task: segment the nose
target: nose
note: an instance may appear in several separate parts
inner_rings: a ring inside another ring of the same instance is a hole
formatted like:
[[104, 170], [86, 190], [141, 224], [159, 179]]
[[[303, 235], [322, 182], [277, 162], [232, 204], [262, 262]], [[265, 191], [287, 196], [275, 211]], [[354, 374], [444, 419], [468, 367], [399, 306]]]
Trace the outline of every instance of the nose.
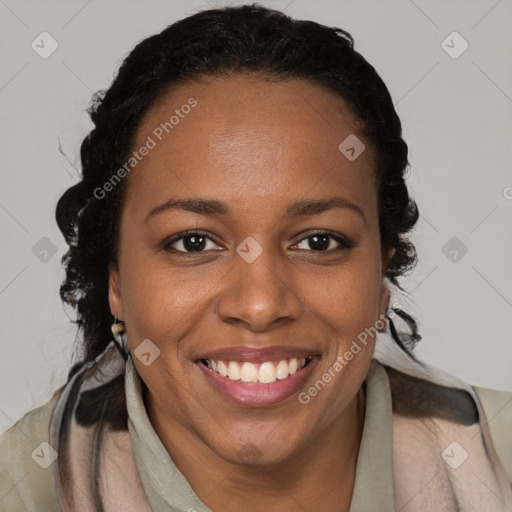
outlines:
[[273, 328], [287, 321], [297, 320], [304, 313], [303, 303], [296, 289], [291, 269], [286, 269], [284, 264], [279, 266], [271, 250], [263, 250], [260, 256], [250, 263], [237, 255], [233, 264], [237, 267], [226, 275], [217, 302], [217, 315], [222, 321], [232, 324], [239, 324], [254, 332], [265, 331]]

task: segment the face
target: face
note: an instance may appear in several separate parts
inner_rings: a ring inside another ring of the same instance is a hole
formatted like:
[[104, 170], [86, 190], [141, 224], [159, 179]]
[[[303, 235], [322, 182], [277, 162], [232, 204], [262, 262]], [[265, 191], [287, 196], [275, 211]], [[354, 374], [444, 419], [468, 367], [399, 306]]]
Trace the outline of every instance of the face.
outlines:
[[[146, 146], [129, 175], [121, 214], [118, 267], [111, 266], [109, 295], [112, 312], [125, 323], [129, 345], [137, 371], [148, 387], [147, 403], [152, 423], [186, 433], [190, 440], [230, 462], [248, 462], [244, 447], [254, 446], [261, 461], [271, 463], [281, 462], [300, 452], [349, 410], [367, 373], [374, 350], [375, 337], [369, 335], [363, 344], [360, 334], [378, 323], [390, 303], [383, 277], [393, 251], [381, 251], [374, 166], [375, 155], [369, 141], [359, 135], [356, 119], [343, 101], [331, 93], [304, 81], [264, 82], [244, 74], [181, 85], [168, 92], [148, 113], [138, 129], [134, 152]], [[356, 134], [366, 149], [351, 161], [338, 147], [349, 134]], [[306, 206], [308, 202], [323, 201], [338, 198], [330, 207]], [[273, 369], [279, 373], [274, 382], [249, 382], [256, 377], [272, 380]], [[167, 202], [191, 199], [196, 202], [173, 206]], [[223, 377], [220, 360], [224, 361], [229, 374]], [[243, 380], [234, 381], [243, 363]], [[212, 370], [205, 359], [216, 361]], [[297, 355], [299, 370], [293, 372]]]

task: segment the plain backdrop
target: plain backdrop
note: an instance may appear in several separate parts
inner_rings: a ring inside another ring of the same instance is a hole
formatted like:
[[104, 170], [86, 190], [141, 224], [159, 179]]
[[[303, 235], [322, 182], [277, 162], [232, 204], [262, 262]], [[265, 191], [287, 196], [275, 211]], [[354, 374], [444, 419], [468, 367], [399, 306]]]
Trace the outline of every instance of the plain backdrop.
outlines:
[[[416, 351], [421, 358], [475, 385], [512, 391], [512, 263], [512, 64], [512, 3], [508, 0], [411, 1], [279, 0], [259, 2], [299, 19], [308, 19], [347, 30], [354, 36], [357, 50], [375, 67], [391, 91], [409, 147], [410, 174], [407, 182], [422, 214], [413, 238], [418, 248], [419, 262], [413, 273], [400, 281], [411, 294], [399, 299], [404, 308], [418, 319], [423, 338]], [[233, 5], [243, 2], [165, 0], [161, 1], [44, 1], [0, 0], [1, 68], [0, 72], [1, 150], [0, 224], [2, 247], [0, 270], [0, 433], [31, 409], [44, 404], [65, 379], [74, 355], [75, 327], [70, 321], [73, 312], [63, 306], [57, 293], [64, 274], [59, 261], [67, 247], [53, 218], [57, 200], [67, 188], [78, 181], [79, 145], [91, 127], [86, 110], [93, 92], [108, 87], [120, 63], [137, 42], [181, 18], [206, 8]], [[51, 55], [43, 59], [42, 36], [46, 52], [59, 45]], [[59, 141], [68, 158], [59, 153]]]

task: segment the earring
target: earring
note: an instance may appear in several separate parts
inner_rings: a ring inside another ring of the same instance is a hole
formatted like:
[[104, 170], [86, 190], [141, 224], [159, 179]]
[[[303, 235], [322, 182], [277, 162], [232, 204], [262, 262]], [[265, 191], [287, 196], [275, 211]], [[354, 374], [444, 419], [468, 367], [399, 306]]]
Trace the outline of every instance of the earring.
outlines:
[[122, 350], [127, 354], [129, 353], [129, 348], [127, 340], [126, 334], [123, 323], [118, 323], [117, 319], [114, 315], [115, 320], [111, 327], [112, 332], [115, 340]]

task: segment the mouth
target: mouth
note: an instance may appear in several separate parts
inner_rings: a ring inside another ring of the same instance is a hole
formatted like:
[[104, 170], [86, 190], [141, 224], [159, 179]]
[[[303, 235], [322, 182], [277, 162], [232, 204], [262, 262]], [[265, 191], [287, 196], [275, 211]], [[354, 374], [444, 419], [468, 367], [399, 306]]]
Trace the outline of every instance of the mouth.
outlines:
[[275, 404], [291, 397], [307, 384], [306, 382], [322, 357], [318, 354], [313, 354], [303, 357], [293, 357], [264, 360], [259, 362], [223, 359], [203, 358], [196, 360], [196, 364], [214, 390], [230, 401], [246, 406], [259, 407]]

